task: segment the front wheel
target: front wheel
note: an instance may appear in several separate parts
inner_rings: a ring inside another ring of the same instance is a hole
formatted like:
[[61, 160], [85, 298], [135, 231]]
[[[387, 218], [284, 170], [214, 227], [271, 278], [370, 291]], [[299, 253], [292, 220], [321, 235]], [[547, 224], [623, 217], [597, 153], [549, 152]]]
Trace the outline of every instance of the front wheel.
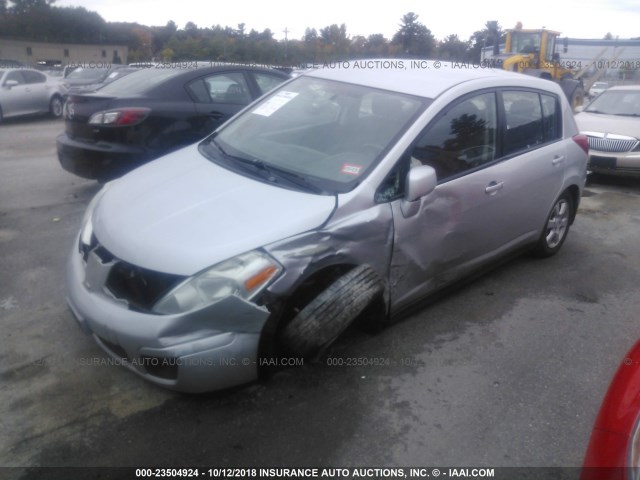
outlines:
[[548, 217], [543, 231], [534, 251], [537, 256], [544, 257], [549, 257], [556, 254], [562, 246], [567, 236], [569, 229], [571, 216], [573, 211], [573, 201], [571, 196], [568, 192], [564, 192], [556, 201]]
[[290, 353], [309, 358], [317, 358], [383, 291], [383, 283], [378, 274], [370, 267], [363, 265], [353, 269], [335, 281], [308, 304], [285, 326], [281, 334], [282, 345]]
[[50, 106], [49, 111], [51, 116], [55, 118], [57, 118], [61, 117], [63, 109], [62, 99], [58, 96], [54, 96], [51, 100], [50, 102]]

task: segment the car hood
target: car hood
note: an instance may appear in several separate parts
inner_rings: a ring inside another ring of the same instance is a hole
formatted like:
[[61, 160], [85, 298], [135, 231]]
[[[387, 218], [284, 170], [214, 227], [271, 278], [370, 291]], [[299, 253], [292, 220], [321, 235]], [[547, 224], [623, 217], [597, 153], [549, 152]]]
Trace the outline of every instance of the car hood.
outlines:
[[582, 112], [574, 116], [580, 132], [596, 132], [616, 134], [640, 138], [640, 117], [632, 117], [617, 115], [595, 114], [586, 112]]
[[234, 173], [211, 162], [198, 153], [197, 144], [177, 151], [139, 168], [112, 183], [97, 204], [92, 216], [94, 232], [101, 245], [121, 260], [147, 269], [181, 275], [191, 275], [236, 255], [320, 226], [330, 217], [336, 205], [336, 197], [293, 191], [268, 184]]

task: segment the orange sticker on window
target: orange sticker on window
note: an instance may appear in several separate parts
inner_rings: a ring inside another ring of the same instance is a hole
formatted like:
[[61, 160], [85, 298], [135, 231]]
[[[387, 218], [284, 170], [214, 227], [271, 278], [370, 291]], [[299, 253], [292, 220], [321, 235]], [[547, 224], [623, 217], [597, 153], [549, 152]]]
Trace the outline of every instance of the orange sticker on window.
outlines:
[[351, 175], [357, 176], [360, 174], [363, 167], [359, 165], [349, 164], [344, 164], [341, 169], [341, 173]]

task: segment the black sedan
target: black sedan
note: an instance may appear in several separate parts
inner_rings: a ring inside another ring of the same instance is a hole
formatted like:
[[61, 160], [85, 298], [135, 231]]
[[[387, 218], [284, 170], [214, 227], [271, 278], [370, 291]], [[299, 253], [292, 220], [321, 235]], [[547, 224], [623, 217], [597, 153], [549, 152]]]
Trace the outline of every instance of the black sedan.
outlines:
[[118, 177], [144, 163], [199, 140], [255, 99], [289, 78], [287, 74], [276, 70], [243, 66], [225, 65], [218, 66], [191, 68], [144, 69], [130, 74], [93, 93], [70, 95], [64, 107], [65, 132], [57, 138], [58, 158], [63, 168], [81, 177], [105, 181]]

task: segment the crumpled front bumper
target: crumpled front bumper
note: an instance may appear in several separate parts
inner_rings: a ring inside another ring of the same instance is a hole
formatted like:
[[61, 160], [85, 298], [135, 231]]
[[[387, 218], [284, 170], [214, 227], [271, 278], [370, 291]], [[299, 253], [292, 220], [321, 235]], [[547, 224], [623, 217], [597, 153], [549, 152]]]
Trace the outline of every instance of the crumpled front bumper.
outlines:
[[192, 393], [223, 389], [250, 382], [258, 377], [258, 349], [262, 329], [270, 314], [267, 309], [233, 296], [224, 299], [203, 309], [177, 315], [157, 315], [133, 311], [122, 302], [110, 297], [108, 292], [90, 288], [85, 281], [85, 263], [77, 248], [73, 248], [66, 265], [67, 302], [82, 330], [93, 337], [101, 348], [111, 356], [115, 363], [120, 364], [151, 382], [169, 389]]

